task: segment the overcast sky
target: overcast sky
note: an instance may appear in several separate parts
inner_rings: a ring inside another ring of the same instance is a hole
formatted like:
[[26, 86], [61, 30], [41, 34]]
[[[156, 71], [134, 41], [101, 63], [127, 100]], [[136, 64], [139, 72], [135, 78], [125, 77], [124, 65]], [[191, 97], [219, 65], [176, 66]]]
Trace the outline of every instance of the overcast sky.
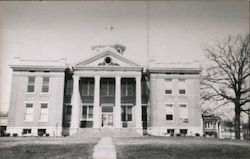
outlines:
[[[90, 48], [95, 45], [102, 44], [111, 44], [118, 43], [127, 46], [126, 56], [133, 60], [142, 66], [146, 64], [147, 20], [147, 3], [142, 1], [133, 2], [131, 1], [110, 1], [82, 2], [78, 1], [72, 2], [51, 2], [39, 1], [37, 2], [0, 2], [0, 53], [1, 57], [0, 70], [1, 89], [0, 104], [0, 110], [6, 112], [8, 107], [10, 92], [11, 70], [8, 65], [11, 64], [13, 57], [20, 57], [24, 59], [53, 59], [66, 58], [68, 63], [70, 64], [90, 56], [92, 53]], [[249, 32], [249, 6], [247, 0], [239, 0], [231, 1], [162, 1], [149, 3], [149, 48], [150, 58], [154, 59], [158, 62], [181, 62], [204, 61], [202, 48], [205, 44], [220, 40], [229, 35], [244, 34]], [[112, 26], [113, 30], [108, 29]]]

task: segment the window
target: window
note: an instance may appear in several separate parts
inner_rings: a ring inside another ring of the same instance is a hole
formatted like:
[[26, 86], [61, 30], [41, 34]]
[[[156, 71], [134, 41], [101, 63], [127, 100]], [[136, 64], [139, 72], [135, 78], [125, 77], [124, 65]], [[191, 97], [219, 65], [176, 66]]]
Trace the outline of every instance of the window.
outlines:
[[188, 112], [187, 105], [185, 104], [180, 104], [180, 117], [181, 121], [186, 122], [187, 124], [188, 120]]
[[72, 106], [67, 106], [66, 109], [66, 113], [67, 115], [71, 115], [72, 110]]
[[35, 77], [34, 76], [30, 76], [29, 78], [28, 76], [28, 83], [27, 92], [34, 92], [35, 88]]
[[176, 129], [167, 129], [167, 133], [170, 134], [174, 134], [175, 130]]
[[121, 107], [122, 109], [121, 116], [121, 120], [124, 121], [132, 121], [132, 106], [125, 106], [127, 105]]
[[83, 105], [82, 108], [82, 119], [87, 120], [91, 119], [92, 121], [93, 117], [93, 106], [91, 105]]
[[179, 86], [178, 84], [179, 88], [179, 94], [186, 94], [186, 80], [184, 79], [179, 79]]
[[188, 130], [186, 129], [180, 129], [180, 134], [186, 135]]
[[[41, 136], [45, 134], [46, 134], [46, 129], [38, 129], [38, 132], [37, 130], [39, 137], [41, 134]], [[39, 134], [40, 134], [40, 135], [39, 136]]]
[[23, 129], [22, 134], [31, 134], [31, 129]]
[[42, 103], [41, 106], [40, 118], [40, 122], [47, 122], [48, 120], [48, 104], [46, 103]]
[[133, 92], [134, 88], [133, 83], [132, 81], [122, 80], [121, 89], [121, 96], [133, 96]]
[[205, 128], [208, 129], [213, 129], [214, 125], [212, 122], [206, 122], [205, 124]]
[[114, 83], [114, 79], [102, 79], [101, 82], [101, 96], [114, 96], [115, 90]]
[[173, 108], [173, 104], [166, 104], [165, 111], [166, 116], [166, 120], [173, 120], [173, 116], [174, 112]]
[[43, 77], [42, 91], [44, 93], [48, 93], [49, 91], [49, 77]]
[[71, 95], [73, 90], [73, 80], [68, 80], [67, 82], [66, 91], [66, 95]]
[[26, 107], [25, 120], [27, 122], [32, 122], [33, 120], [33, 104], [31, 103], [26, 103]]
[[71, 117], [72, 107], [71, 105], [66, 105], [65, 110], [64, 108], [65, 113], [63, 114], [65, 114], [64, 119], [65, 123], [69, 123], [71, 121]]
[[173, 87], [172, 83], [172, 79], [165, 79], [165, 94], [172, 94], [172, 87]]
[[81, 92], [83, 96], [94, 96], [94, 79], [83, 79], [82, 84], [82, 85], [81, 91], [83, 92]]

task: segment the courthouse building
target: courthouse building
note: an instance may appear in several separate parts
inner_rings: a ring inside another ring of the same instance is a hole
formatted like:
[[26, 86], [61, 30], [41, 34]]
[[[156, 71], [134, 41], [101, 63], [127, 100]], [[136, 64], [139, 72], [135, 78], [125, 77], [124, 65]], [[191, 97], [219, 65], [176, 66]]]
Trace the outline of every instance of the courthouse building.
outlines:
[[19, 58], [15, 58], [16, 62], [9, 66], [13, 69], [12, 77], [10, 103], [9, 107], [7, 133], [22, 135], [31, 135], [35, 136], [39, 133], [49, 134], [51, 136], [58, 136], [62, 135], [64, 131], [68, 131], [70, 135], [77, 133], [80, 129], [91, 128], [101, 130], [105, 128], [115, 129], [119, 131], [126, 129], [130, 129], [142, 134], [143, 130], [152, 135], [164, 135], [172, 133], [178, 133], [190, 135], [197, 133], [202, 134], [202, 127], [200, 97], [200, 68], [190, 64], [160, 64], [155, 62], [143, 67], [126, 58], [126, 54], [125, 47], [118, 45], [100, 46], [94, 48], [95, 55], [85, 60], [82, 60], [71, 65], [66, 64], [65, 59], [57, 60], [41, 61], [26, 60]]

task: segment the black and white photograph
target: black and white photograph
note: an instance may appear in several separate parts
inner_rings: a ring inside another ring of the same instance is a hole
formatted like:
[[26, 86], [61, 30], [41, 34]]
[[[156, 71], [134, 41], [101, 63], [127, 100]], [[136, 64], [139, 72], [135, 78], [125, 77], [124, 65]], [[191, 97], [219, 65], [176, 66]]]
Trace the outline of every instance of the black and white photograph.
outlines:
[[250, 159], [250, 11], [250, 0], [158, 0], [79, 0], [75, 1], [65, 0], [19, 0], [15, 1], [3, 0], [0, 4], [0, 159]]

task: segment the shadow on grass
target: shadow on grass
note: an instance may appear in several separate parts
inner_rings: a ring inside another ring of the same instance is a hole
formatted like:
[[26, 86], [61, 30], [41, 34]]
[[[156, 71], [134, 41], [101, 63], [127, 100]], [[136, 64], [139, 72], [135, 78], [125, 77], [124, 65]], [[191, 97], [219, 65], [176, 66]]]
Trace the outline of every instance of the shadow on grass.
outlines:
[[92, 158], [93, 149], [95, 144], [89, 144], [83, 143], [85, 144], [80, 144], [50, 145], [29, 144], [21, 145], [17, 145], [12, 147], [6, 148], [1, 148], [0, 151], [0, 159], [31, 159], [29, 158], [36, 159], [51, 159], [57, 158], [84, 159], [88, 159]]
[[115, 143], [117, 152], [118, 159], [250, 159], [250, 145], [245, 142], [235, 141], [213, 140], [209, 140], [198, 138], [199, 139], [193, 138], [169, 138], [151, 137], [149, 138], [115, 139]]

